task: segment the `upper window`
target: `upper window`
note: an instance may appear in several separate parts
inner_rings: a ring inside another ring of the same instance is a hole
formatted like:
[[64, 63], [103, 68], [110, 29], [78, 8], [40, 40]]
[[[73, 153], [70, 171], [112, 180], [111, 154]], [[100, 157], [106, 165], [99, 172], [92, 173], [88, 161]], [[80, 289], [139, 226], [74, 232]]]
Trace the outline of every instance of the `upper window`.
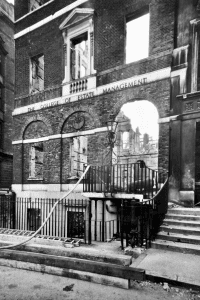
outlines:
[[30, 0], [29, 3], [29, 11], [32, 11], [36, 9], [44, 4], [44, 0]]
[[[93, 16], [94, 10], [87, 8], [75, 8], [70, 14], [62, 23], [59, 28], [63, 31], [64, 45], [64, 70], [65, 76], [63, 82], [63, 94], [65, 94], [83, 91], [96, 87], [96, 81], [92, 77], [93, 74], [95, 74], [94, 65], [94, 35]], [[77, 80], [76, 84], [73, 85], [73, 80]], [[84, 77], [88, 77], [84, 79]]]
[[30, 92], [34, 93], [37, 92], [44, 90], [44, 55], [42, 54], [36, 56], [31, 58], [31, 64], [30, 85]]
[[148, 57], [149, 53], [149, 13], [147, 13], [139, 17], [131, 19], [130, 18], [127, 20], [126, 27], [126, 63], [130, 63]]
[[4, 74], [3, 65], [3, 56], [4, 55], [0, 54], [0, 87], [2, 87], [4, 82], [4, 75], [3, 72]]
[[0, 147], [2, 150], [3, 146], [3, 123], [4, 122], [0, 121]]
[[1, 86], [0, 87], [0, 110], [3, 110], [3, 90]]
[[89, 67], [88, 45], [88, 33], [86, 32], [81, 35], [71, 39], [70, 42], [70, 49], [71, 55], [70, 66], [70, 70], [71, 80], [78, 79], [84, 77], [88, 75]]
[[0, 53], [0, 72], [1, 76], [3, 72], [3, 64], [2, 59], [2, 55]]

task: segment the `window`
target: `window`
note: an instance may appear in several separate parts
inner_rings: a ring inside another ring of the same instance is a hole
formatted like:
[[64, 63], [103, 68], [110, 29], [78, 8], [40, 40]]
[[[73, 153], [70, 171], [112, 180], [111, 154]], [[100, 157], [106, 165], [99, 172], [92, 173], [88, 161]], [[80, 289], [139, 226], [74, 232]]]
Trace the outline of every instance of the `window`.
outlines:
[[3, 123], [4, 122], [0, 121], [0, 149], [3, 149]]
[[3, 85], [4, 81], [4, 77], [3, 62], [3, 56], [4, 55], [0, 54], [0, 89]]
[[3, 90], [1, 86], [0, 87], [0, 110], [3, 110]]
[[147, 13], [139, 17], [132, 19], [128, 18], [127, 20], [126, 27], [126, 63], [130, 63], [144, 58], [148, 57], [149, 51], [149, 13]]
[[32, 11], [36, 9], [44, 4], [44, 0], [30, 0], [29, 3], [29, 11]]
[[34, 145], [31, 146], [30, 153], [30, 164], [29, 179], [33, 179], [42, 180], [43, 178], [43, 161], [44, 159], [43, 144], [41, 143]]
[[122, 135], [122, 147], [125, 151], [127, 149], [128, 150], [130, 145], [129, 140], [129, 132], [123, 132]]
[[80, 137], [76, 137], [72, 138], [70, 148], [70, 176], [74, 176], [79, 177], [81, 176], [84, 170], [84, 167], [87, 163], [87, 137], [83, 136], [78, 136]]
[[38, 230], [40, 228], [41, 224], [41, 211], [40, 209], [32, 208], [28, 208], [27, 211], [27, 230], [34, 231]]
[[62, 94], [67, 95], [74, 93], [80, 92], [96, 88], [96, 77], [94, 67], [94, 29], [93, 18], [94, 10], [89, 8], [75, 8], [69, 15], [62, 23], [59, 28], [62, 30], [62, 34], [64, 39], [63, 54], [64, 70], [64, 74]]
[[4, 74], [3, 73], [3, 67], [2, 69], [3, 65], [2, 55], [0, 53], [0, 75]]
[[31, 76], [30, 80], [31, 80], [30, 88], [30, 92], [33, 93], [39, 92], [43, 90], [44, 90], [44, 56], [45, 55], [41, 54], [31, 58]]
[[85, 234], [85, 227], [84, 212], [80, 212], [68, 211], [67, 214], [67, 236], [73, 238], [84, 238]]
[[78, 79], [84, 77], [88, 75], [89, 56], [88, 55], [88, 36], [87, 32], [86, 32], [81, 35], [77, 37], [70, 40], [70, 49], [71, 55], [70, 66], [70, 70], [71, 80]]

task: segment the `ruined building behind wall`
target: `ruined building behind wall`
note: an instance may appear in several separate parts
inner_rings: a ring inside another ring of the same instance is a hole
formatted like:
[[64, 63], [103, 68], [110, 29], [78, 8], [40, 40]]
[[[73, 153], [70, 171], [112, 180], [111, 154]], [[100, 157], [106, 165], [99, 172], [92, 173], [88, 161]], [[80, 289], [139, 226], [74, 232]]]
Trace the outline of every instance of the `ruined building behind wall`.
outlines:
[[[68, 190], [75, 179], [79, 178], [83, 171], [85, 165], [99, 165], [108, 163], [107, 158], [107, 129], [106, 124], [109, 119], [115, 120], [122, 106], [129, 102], [146, 100], [152, 103], [157, 109], [159, 116], [158, 165], [159, 170], [169, 171], [169, 161], [172, 157], [170, 153], [170, 124], [181, 111], [177, 105], [176, 96], [179, 92], [176, 81], [183, 85], [184, 73], [174, 59], [176, 53], [177, 36], [178, 28], [177, 23], [179, 14], [176, 0], [111, 0], [79, 0], [75, 1], [65, 0], [37, 1], [15, 0], [15, 26], [16, 64], [15, 107], [13, 112], [14, 124], [14, 138], [13, 142], [14, 156], [14, 169], [13, 188], [18, 196], [60, 197]], [[134, 41], [130, 30], [135, 27], [140, 39]], [[140, 46], [139, 41], [143, 35], [146, 42]], [[180, 199], [180, 186], [177, 190], [177, 199]], [[186, 68], [187, 61], [183, 61], [183, 68]], [[177, 45], [183, 48], [183, 54], [186, 45]], [[191, 4], [194, 13], [197, 8]]]
[[10, 188], [12, 183], [12, 164], [13, 160], [12, 149], [12, 112], [14, 108], [14, 79], [15, 75], [14, 56], [14, 7], [5, 0], [0, 0], [0, 190], [2, 190]]

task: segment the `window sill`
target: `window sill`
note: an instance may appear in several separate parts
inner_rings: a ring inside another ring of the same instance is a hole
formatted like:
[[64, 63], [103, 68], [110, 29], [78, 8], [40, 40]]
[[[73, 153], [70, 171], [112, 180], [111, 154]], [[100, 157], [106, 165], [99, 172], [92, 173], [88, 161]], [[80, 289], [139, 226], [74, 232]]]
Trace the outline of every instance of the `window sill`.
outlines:
[[88, 90], [95, 89], [97, 85], [96, 82], [96, 74], [94, 74], [78, 79], [76, 79], [72, 81], [64, 81], [62, 85], [62, 94], [63, 96], [70, 95], [81, 92], [87, 92]]
[[43, 178], [29, 177], [28, 180], [31, 181], [39, 181], [43, 180]]

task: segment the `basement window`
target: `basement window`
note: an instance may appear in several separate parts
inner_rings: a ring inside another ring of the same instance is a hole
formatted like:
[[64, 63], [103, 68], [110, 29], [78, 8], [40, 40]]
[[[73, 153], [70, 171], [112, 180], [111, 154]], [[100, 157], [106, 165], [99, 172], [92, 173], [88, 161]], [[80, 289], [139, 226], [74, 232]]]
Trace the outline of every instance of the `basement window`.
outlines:
[[36, 56], [31, 58], [31, 64], [30, 85], [30, 92], [33, 93], [39, 92], [43, 90], [44, 90], [44, 55], [42, 54]]
[[43, 180], [43, 163], [44, 159], [43, 144], [41, 143], [33, 145], [32, 144], [30, 151], [30, 164], [29, 175], [29, 179], [38, 180]]
[[38, 230], [40, 228], [41, 224], [41, 209], [35, 208], [28, 208], [27, 211], [27, 230], [34, 231]]
[[127, 64], [148, 57], [149, 53], [149, 13], [147, 13], [135, 18], [127, 18], [126, 27], [126, 62]]
[[32, 11], [43, 5], [45, 1], [43, 0], [30, 0], [29, 3], [29, 11]]

